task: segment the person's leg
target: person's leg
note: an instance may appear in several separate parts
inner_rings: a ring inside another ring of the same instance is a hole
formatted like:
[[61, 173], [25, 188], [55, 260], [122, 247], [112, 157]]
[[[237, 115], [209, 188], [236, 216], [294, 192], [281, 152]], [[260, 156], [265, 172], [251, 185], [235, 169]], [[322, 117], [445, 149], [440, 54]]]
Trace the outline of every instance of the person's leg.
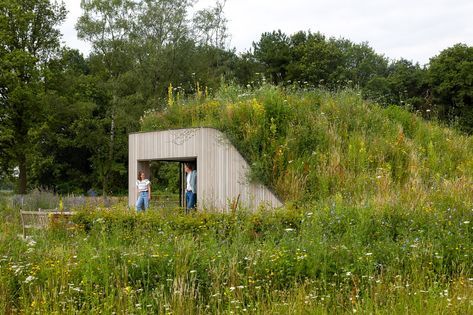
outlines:
[[139, 212], [142, 210], [143, 206], [143, 200], [142, 195], [143, 194], [139, 193], [138, 198], [136, 202], [136, 211]]
[[196, 194], [191, 192], [190, 191], [190, 195], [188, 207], [190, 209], [195, 209], [196, 205]]
[[144, 194], [143, 192], [143, 200], [144, 206], [144, 210], [148, 209], [149, 205], [149, 200], [148, 196], [149, 192], [145, 192]]
[[186, 213], [188, 213], [190, 208], [191, 198], [192, 192], [188, 191], [186, 193]]

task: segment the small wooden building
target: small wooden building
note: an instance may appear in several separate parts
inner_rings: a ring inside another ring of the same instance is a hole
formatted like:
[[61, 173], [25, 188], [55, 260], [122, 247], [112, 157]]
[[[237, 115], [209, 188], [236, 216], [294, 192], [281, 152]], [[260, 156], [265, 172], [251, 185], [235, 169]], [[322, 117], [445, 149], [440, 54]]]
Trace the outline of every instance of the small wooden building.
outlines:
[[150, 173], [149, 163], [154, 160], [163, 161], [192, 162], [196, 165], [197, 175], [197, 209], [227, 210], [238, 200], [240, 205], [251, 209], [255, 209], [262, 204], [272, 207], [282, 206], [281, 201], [269, 190], [265, 186], [248, 182], [247, 175], [249, 167], [247, 163], [222, 132], [212, 128], [192, 128], [149, 132], [135, 133], [129, 134], [129, 207], [134, 207], [136, 195], [136, 182], [138, 170], [144, 170], [148, 177]]

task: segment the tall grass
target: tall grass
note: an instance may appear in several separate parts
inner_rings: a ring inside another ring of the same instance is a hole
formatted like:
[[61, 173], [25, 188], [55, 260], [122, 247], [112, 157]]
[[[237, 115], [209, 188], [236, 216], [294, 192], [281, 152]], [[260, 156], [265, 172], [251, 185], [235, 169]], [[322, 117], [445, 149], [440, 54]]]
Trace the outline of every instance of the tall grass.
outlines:
[[240, 209], [230, 214], [202, 212], [184, 215], [180, 209], [155, 209], [138, 214], [126, 210], [125, 204], [108, 209], [83, 206], [70, 222], [53, 221], [48, 230], [37, 231], [25, 240], [21, 238], [18, 210], [0, 200], [0, 313], [89, 314], [147, 314], [152, 313], [177, 314], [392, 314], [470, 314], [473, 309], [473, 139], [423, 119], [394, 106], [383, 108], [365, 101], [355, 91], [347, 90], [334, 93], [321, 90], [284, 90], [270, 86], [248, 90], [228, 85], [212, 98], [198, 97], [192, 100], [173, 100], [165, 112], [149, 112], [142, 119], [142, 130], [206, 126], [221, 129], [251, 164], [250, 178], [265, 183], [287, 202], [280, 210]]
[[366, 101], [354, 90], [331, 92], [320, 90], [286, 90], [267, 85], [254, 90], [241, 90], [231, 86], [223, 89], [211, 99], [180, 100], [163, 112], [149, 112], [142, 119], [143, 131], [203, 126], [216, 128], [224, 132], [241, 153], [250, 163], [250, 179], [261, 182], [272, 188], [283, 200], [302, 204], [309, 201], [341, 198], [354, 206], [399, 204], [410, 209], [423, 209], [456, 207], [467, 208], [473, 200], [473, 138], [431, 122], [427, 122], [402, 108], [395, 106], [384, 108]]
[[124, 203], [126, 198], [124, 197], [112, 197], [108, 196], [104, 197], [95, 197], [80, 195], [60, 195], [50, 191], [34, 189], [28, 195], [21, 195], [7, 194], [2, 197], [0, 194], [0, 196], [6, 204], [14, 208], [20, 208], [24, 210], [35, 211], [39, 209], [56, 209], [69, 210], [74, 208], [87, 207], [109, 207], [114, 204], [120, 203]]
[[272, 211], [262, 209], [253, 213], [241, 209], [234, 214], [196, 213], [186, 216], [177, 211], [153, 210], [143, 214], [136, 214], [119, 207], [97, 211], [81, 211], [74, 218], [75, 226], [52, 226], [48, 231], [40, 231], [23, 241], [17, 237], [21, 227], [14, 221], [9, 209], [2, 210], [3, 219], [9, 216], [8, 223], [3, 223], [0, 247], [0, 313], [132, 313], [136, 314], [159, 313], [191, 314], [202, 313], [250, 313], [254, 314], [285, 313], [303, 314], [307, 313], [338, 314], [358, 312], [364, 313], [467, 314], [473, 306], [472, 242], [473, 234], [471, 219], [473, 209], [466, 211], [453, 210], [430, 213], [419, 211], [411, 213], [398, 208], [357, 208], [344, 204], [314, 205], [306, 210], [284, 209]]

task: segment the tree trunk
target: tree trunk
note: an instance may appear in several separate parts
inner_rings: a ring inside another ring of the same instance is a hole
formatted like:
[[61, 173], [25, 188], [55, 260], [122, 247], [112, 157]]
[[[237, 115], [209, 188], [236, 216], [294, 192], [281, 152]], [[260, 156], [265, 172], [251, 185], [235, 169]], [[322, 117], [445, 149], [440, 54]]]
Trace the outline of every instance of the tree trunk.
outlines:
[[108, 183], [110, 179], [110, 174], [112, 169], [114, 153], [115, 128], [115, 110], [114, 106], [116, 102], [116, 96], [113, 97], [114, 103], [112, 107], [111, 119], [110, 136], [110, 144], [109, 148], [108, 161], [106, 161], [105, 166], [105, 171], [103, 185], [103, 197], [107, 196], [108, 192]]
[[23, 155], [19, 157], [19, 188], [18, 190], [19, 194], [26, 194], [27, 182], [27, 177], [26, 170], [27, 172], [26, 161], [26, 157]]

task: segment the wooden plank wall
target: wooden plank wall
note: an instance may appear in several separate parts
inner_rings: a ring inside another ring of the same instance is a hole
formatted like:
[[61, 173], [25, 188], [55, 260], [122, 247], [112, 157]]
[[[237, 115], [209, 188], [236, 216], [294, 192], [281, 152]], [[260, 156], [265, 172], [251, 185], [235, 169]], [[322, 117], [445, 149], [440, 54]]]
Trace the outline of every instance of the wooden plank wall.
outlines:
[[197, 159], [197, 200], [199, 209], [228, 210], [231, 203], [240, 195], [240, 204], [251, 209], [255, 209], [263, 203], [273, 207], [283, 206], [275, 195], [264, 186], [247, 182], [247, 175], [248, 165], [237, 150], [229, 142], [223, 133], [213, 128], [192, 128], [140, 133], [133, 133], [129, 135], [129, 203], [130, 207], [134, 207], [136, 192], [135, 184], [138, 169], [146, 169], [150, 160], [179, 160], [183, 161]]

